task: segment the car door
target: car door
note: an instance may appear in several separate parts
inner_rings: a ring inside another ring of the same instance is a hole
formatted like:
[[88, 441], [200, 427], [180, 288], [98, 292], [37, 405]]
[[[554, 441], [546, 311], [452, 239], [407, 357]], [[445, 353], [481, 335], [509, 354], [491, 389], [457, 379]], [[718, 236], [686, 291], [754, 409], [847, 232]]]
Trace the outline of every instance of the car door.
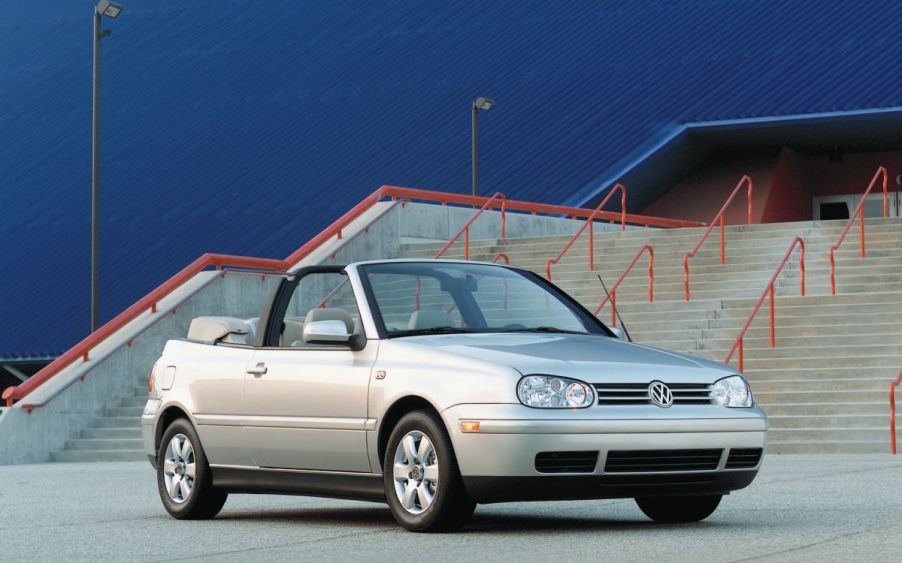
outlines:
[[334, 275], [334, 284], [306, 278], [287, 283], [283, 291], [292, 294], [286, 306], [274, 306], [272, 315], [279, 317], [271, 326], [282, 326], [280, 336], [255, 351], [253, 365], [245, 376], [244, 399], [244, 436], [253, 460], [259, 467], [311, 470], [370, 472], [366, 441], [368, 387], [379, 341], [371, 341], [361, 350], [352, 350], [346, 345], [307, 345], [295, 339], [302, 330], [300, 325], [310, 309], [322, 308], [324, 296], [338, 288], [330, 297], [335, 301], [333, 311], [344, 310], [351, 319], [357, 308], [351, 289], [344, 276]]

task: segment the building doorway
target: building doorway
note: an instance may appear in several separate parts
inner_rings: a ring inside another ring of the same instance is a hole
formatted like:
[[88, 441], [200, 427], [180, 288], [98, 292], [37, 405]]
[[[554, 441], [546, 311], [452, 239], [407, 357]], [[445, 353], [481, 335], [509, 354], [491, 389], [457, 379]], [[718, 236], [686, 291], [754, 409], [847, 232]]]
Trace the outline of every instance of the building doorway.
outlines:
[[[834, 196], [819, 196], [813, 198], [813, 220], [834, 220], [849, 219], [861, 199], [860, 193]], [[863, 207], [865, 218], [878, 218], [883, 216], [883, 193], [870, 193]], [[889, 192], [888, 197], [889, 217], [900, 217], [900, 207], [902, 203], [899, 192]]]

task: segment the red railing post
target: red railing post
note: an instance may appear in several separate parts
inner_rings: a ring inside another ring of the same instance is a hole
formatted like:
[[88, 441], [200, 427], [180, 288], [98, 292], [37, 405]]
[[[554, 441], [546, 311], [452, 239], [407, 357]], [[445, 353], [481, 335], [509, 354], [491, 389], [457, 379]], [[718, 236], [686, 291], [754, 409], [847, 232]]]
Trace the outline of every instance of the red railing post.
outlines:
[[897, 452], [896, 427], [896, 420], [895, 415], [896, 411], [895, 402], [895, 387], [902, 384], [902, 371], [901, 369], [896, 379], [890, 383], [889, 399], [890, 401], [890, 430], [891, 452], [894, 456]]
[[626, 213], [625, 209], [626, 199], [626, 187], [618, 182], [611, 189], [606, 196], [594, 209], [589, 215], [584, 223], [568, 241], [557, 255], [546, 262], [545, 273], [546, 271], [546, 279], [551, 280], [551, 266], [558, 263], [564, 255], [587, 227], [589, 228], [589, 258], [588, 262], [590, 271], [594, 271], [594, 236], [592, 226], [592, 222], [601, 212], [602, 207], [607, 203], [614, 194], [616, 190], [620, 190], [621, 194], [621, 231], [625, 231]]
[[720, 220], [720, 230], [721, 238], [720, 236], [721, 256], [721, 265], [725, 265], [725, 222], [724, 217], [725, 216], [721, 215]]
[[886, 167], [880, 166], [877, 170], [846, 225], [835, 243], [832, 244], [829, 251], [830, 269], [830, 281], [832, 294], [836, 295], [835, 268], [835, 252], [841, 246], [853, 223], [858, 218], [860, 225], [860, 257], [866, 257], [864, 204], [868, 196], [876, 184], [877, 179], [882, 176], [883, 202], [883, 214], [884, 218], [888, 218], [888, 173]]
[[695, 257], [702, 245], [705, 241], [714, 227], [719, 223], [721, 235], [721, 265], [725, 265], [725, 222], [724, 213], [734, 199], [741, 188], [745, 185], [747, 189], [747, 195], [748, 209], [747, 213], [748, 223], [752, 224], [752, 200], [753, 184], [751, 179], [748, 175], [744, 175], [706, 229], [697, 245], [684, 256], [684, 293], [686, 302], [690, 300], [690, 293], [689, 258]]
[[[505, 235], [506, 225], [506, 219], [505, 215], [506, 211], [506, 197], [502, 192], [497, 192], [486, 200], [479, 209], [463, 227], [457, 231], [444, 246], [434, 257], [436, 259], [441, 257], [463, 233], [465, 237], [465, 246], [464, 253], [465, 259], [469, 260], [469, 229], [471, 224], [487, 209], [491, 208], [497, 199], [502, 200], [501, 238], [503, 239]], [[471, 199], [474, 196], [465, 196]]]
[[648, 294], [650, 304], [654, 299], [654, 249], [649, 245], [645, 243], [637, 252], [631, 261], [624, 270], [611, 287], [606, 298], [594, 309], [593, 314], [597, 315], [610, 300], [612, 307], [612, 323], [616, 327], [616, 290], [636, 264], [643, 253], [647, 252], [649, 257], [648, 274], [649, 278], [648, 285]]
[[742, 371], [744, 366], [744, 355], [743, 344], [745, 335], [764, 302], [765, 298], [770, 297], [770, 348], [776, 347], [775, 337], [775, 283], [779, 275], [789, 260], [796, 246], [799, 246], [800, 253], [801, 283], [800, 291], [802, 296], [805, 296], [805, 277], [804, 273], [805, 247], [804, 240], [800, 237], [795, 237], [782, 259], [776, 268], [770, 280], [746, 320], [733, 344], [728, 351], [723, 363], [728, 363], [735, 352], [739, 352], [739, 370]]
[[775, 349], [775, 312], [774, 291], [774, 287], [772, 284], [769, 291], [770, 309], [770, 347]]
[[593, 222], [588, 222], [589, 242], [588, 241], [589, 255], [588, 259], [589, 265], [589, 270], [594, 271], [594, 234]]
[[896, 411], [895, 400], [895, 387], [902, 384], [902, 371], [901, 369], [896, 379], [890, 383], [889, 399], [890, 401], [890, 430], [891, 452], [894, 456], [897, 452], [896, 427], [896, 419], [895, 415]]

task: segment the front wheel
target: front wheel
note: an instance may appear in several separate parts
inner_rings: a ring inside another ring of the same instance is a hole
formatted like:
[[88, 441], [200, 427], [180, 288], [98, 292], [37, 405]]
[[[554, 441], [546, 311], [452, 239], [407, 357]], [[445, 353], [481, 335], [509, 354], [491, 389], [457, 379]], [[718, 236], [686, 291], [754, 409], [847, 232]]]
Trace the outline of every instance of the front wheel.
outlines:
[[698, 522], [705, 519], [713, 513], [722, 499], [722, 495], [711, 495], [709, 496], [665, 496], [643, 497], [635, 498], [636, 502], [643, 513], [657, 523], [683, 523]]
[[227, 494], [213, 487], [211, 472], [197, 434], [190, 422], [181, 418], [174, 421], [164, 432], [158, 456], [157, 479], [159, 493], [164, 506], [170, 515], [178, 519], [210, 519], [220, 512], [227, 498]]
[[425, 532], [449, 531], [459, 529], [469, 520], [475, 508], [475, 503], [469, 496], [463, 484], [449, 437], [442, 424], [435, 416], [423, 411], [415, 411], [404, 416], [393, 429], [388, 441], [383, 464], [386, 497], [393, 515], [400, 525], [410, 531]]

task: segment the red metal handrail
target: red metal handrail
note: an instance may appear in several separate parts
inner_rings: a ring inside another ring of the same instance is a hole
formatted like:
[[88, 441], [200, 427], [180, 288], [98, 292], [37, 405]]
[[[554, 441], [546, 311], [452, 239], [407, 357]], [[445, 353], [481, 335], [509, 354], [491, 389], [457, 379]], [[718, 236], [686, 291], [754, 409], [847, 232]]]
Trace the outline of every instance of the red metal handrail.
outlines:
[[891, 452], [894, 456], [897, 452], [895, 413], [895, 387], [902, 384], [902, 371], [901, 369], [897, 377], [890, 385], [889, 399], [890, 401], [890, 428]]
[[618, 183], [611, 188], [607, 195], [595, 208], [583, 224], [565, 245], [557, 255], [546, 263], [546, 279], [551, 280], [551, 266], [558, 263], [563, 256], [569, 249], [587, 227], [589, 228], [589, 270], [594, 272], [594, 244], [593, 223], [595, 218], [601, 213], [601, 209], [611, 198], [618, 189], [621, 193], [621, 211], [620, 215], [621, 223], [621, 231], [625, 231], [626, 219], [626, 189], [624, 185]]
[[751, 179], [748, 175], [744, 175], [706, 229], [703, 234], [700, 240], [692, 250], [685, 255], [683, 260], [684, 272], [685, 301], [690, 301], [689, 278], [689, 258], [695, 257], [702, 245], [705, 241], [716, 224], [719, 222], [720, 228], [721, 265], [725, 264], [725, 228], [724, 213], [745, 183], [747, 186], [747, 218], [748, 224], [752, 224], [752, 206], [753, 184]]
[[[385, 185], [379, 188], [290, 255], [284, 260], [277, 260], [215, 254], [205, 254], [128, 308], [21, 384], [5, 388], [2, 397], [8, 406], [30, 393], [57, 374], [64, 368], [79, 359], [88, 360], [90, 352], [94, 347], [146, 311], [156, 312], [157, 303], [193, 276], [211, 266], [220, 269], [224, 267], [247, 268], [277, 271], [284, 271], [296, 264], [333, 237], [343, 239], [343, 229], [382, 199], [437, 202], [442, 204], [479, 205], [485, 204], [488, 198], [483, 197]], [[507, 209], [528, 212], [533, 214], [568, 215], [575, 217], [587, 217], [593, 214], [592, 210], [540, 203], [506, 200]], [[627, 214], [626, 221], [633, 223], [664, 227], [692, 227], [700, 224], [692, 221]], [[598, 216], [608, 216], [603, 213]]]
[[870, 192], [872, 191], [879, 176], [883, 175], [883, 217], [888, 218], [888, 193], [887, 189], [888, 179], [888, 173], [885, 167], [879, 166], [867, 189], [864, 193], [837, 241], [831, 246], [829, 251], [830, 267], [830, 281], [832, 294], [836, 295], [835, 270], [835, 252], [842, 244], [845, 238], [856, 218], [858, 215], [860, 222], [860, 254], [862, 258], [866, 256], [865, 245], [865, 227], [863, 206]]
[[738, 369], [743, 372], [744, 362], [743, 340], [747, 331], [761, 307], [765, 298], [769, 295], [770, 305], [770, 348], [776, 347], [775, 335], [775, 294], [774, 285], [780, 273], [788, 261], [797, 245], [800, 249], [800, 286], [801, 296], [805, 297], [805, 243], [801, 237], [795, 237], [792, 243], [782, 259], [749, 316], [741, 329], [739, 334], [722, 362], [728, 363], [738, 347]]
[[200, 272], [211, 266], [220, 269], [224, 267], [246, 268], [271, 271], [284, 271], [285, 261], [216, 254], [204, 254], [165, 282], [50, 363], [33, 376], [17, 386], [7, 387], [2, 394], [7, 406], [12, 406], [13, 402], [22, 398], [44, 383], [64, 368], [80, 358], [84, 361], [90, 360], [89, 353], [95, 346], [144, 312], [156, 312], [158, 303], [176, 289]]
[[492, 258], [491, 263], [496, 263], [500, 260], [499, 259], [503, 260], [506, 265], [510, 265], [510, 259], [508, 255], [504, 253], [498, 253]]
[[636, 264], [643, 253], [648, 251], [648, 276], [649, 280], [648, 287], [648, 291], [649, 303], [653, 303], [654, 299], [654, 249], [649, 245], [645, 243], [638, 251], [632, 260], [626, 268], [611, 287], [606, 297], [596, 308], [593, 313], [597, 316], [609, 300], [612, 304], [611, 321], [612, 326], [616, 326], [617, 321], [616, 306], [616, 290]]
[[463, 233], [465, 240], [464, 256], [465, 260], [469, 260], [469, 234], [470, 225], [488, 208], [494, 207], [494, 203], [499, 198], [501, 202], [501, 222], [500, 237], [503, 241], [505, 237], [506, 213], [506, 196], [501, 192], [497, 192], [491, 196], [473, 216], [448, 242], [435, 256], [436, 259], [440, 258], [453, 244]]

